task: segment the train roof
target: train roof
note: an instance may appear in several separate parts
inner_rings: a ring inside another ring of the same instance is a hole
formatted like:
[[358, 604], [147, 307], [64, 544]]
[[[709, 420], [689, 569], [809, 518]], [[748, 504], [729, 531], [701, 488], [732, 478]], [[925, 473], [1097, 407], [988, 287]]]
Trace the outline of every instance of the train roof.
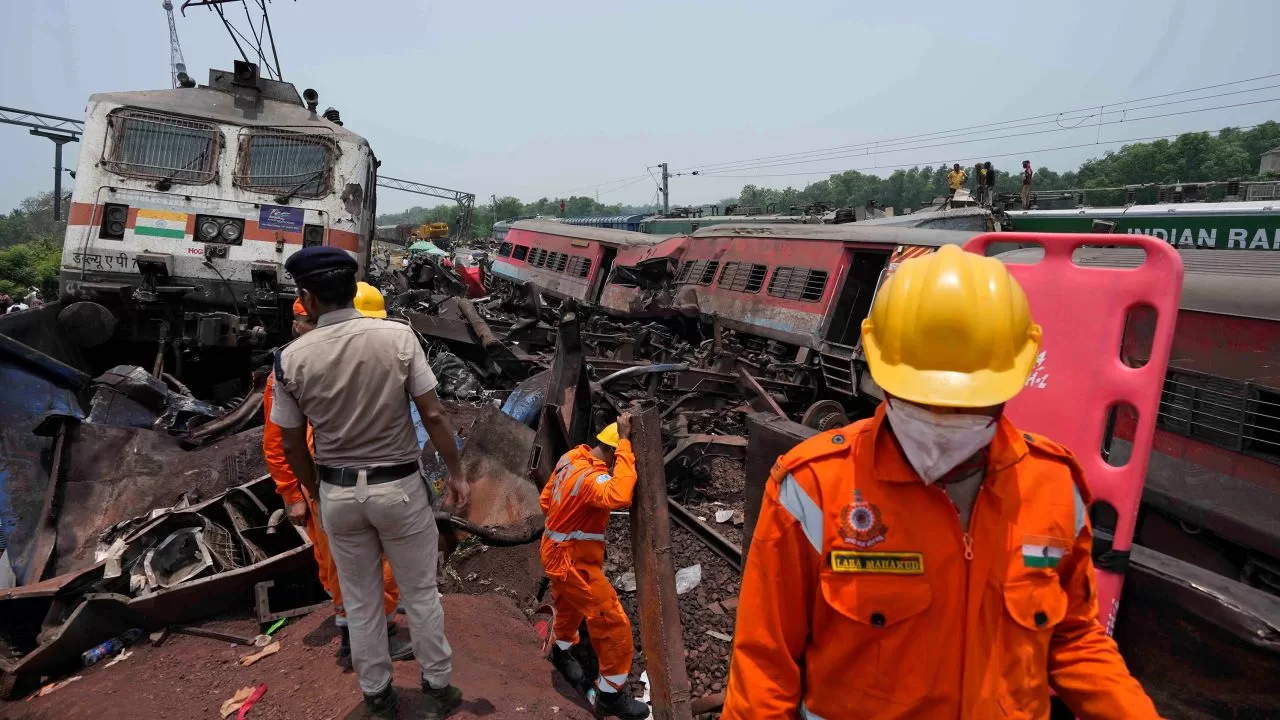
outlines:
[[647, 234], [629, 231], [576, 225], [544, 220], [526, 220], [513, 223], [511, 228], [521, 230], [595, 241], [614, 245], [631, 247], [653, 245], [665, 240], [668, 236]]
[[606, 216], [586, 216], [562, 218], [557, 218], [556, 221], [567, 224], [616, 223], [637, 223], [650, 216], [646, 214], [632, 214], [630, 215]]
[[740, 237], [760, 237], [782, 239], [822, 240], [826, 241], [939, 247], [950, 244], [963, 244], [980, 232], [925, 229], [895, 226], [874, 225], [864, 222], [837, 224], [777, 224], [733, 223], [712, 226], [700, 229], [690, 235], [695, 238], [735, 236]]
[[1083, 207], [1053, 210], [1011, 210], [1006, 213], [1011, 218], [1089, 218], [1140, 217], [1180, 218], [1189, 217], [1247, 215], [1280, 215], [1280, 200], [1256, 201], [1176, 203], [1106, 207]]
[[[1180, 307], [1187, 310], [1280, 321], [1280, 254], [1204, 249], [1178, 250], [1183, 261], [1184, 279]], [[1145, 255], [1141, 250], [1132, 248], [1079, 248], [1073, 254], [1073, 261], [1084, 266], [1122, 268], [1135, 268], [1143, 262]], [[1029, 247], [996, 254], [1004, 262], [1032, 264], [1043, 258], [1043, 247]]]
[[191, 88], [99, 93], [90, 96], [89, 103], [108, 103], [157, 112], [203, 119], [218, 123], [250, 127], [279, 128], [324, 134], [339, 140], [360, 143], [366, 142], [363, 137], [308, 110], [300, 104], [274, 98], [264, 94], [261, 105], [247, 108], [237, 107], [235, 93], [209, 86]]

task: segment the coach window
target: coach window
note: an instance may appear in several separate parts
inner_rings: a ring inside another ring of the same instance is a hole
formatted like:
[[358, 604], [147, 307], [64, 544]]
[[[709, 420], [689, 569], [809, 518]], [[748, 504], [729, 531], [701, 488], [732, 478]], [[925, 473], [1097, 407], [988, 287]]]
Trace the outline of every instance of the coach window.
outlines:
[[503, 257], [507, 257], [511, 255], [512, 247], [511, 243], [503, 242], [500, 246], [498, 250], [498, 255]]
[[515, 245], [512, 252], [512, 258], [515, 260], [525, 260], [527, 256], [529, 248], [529, 246]]
[[323, 197], [328, 191], [331, 160], [331, 142], [325, 138], [284, 131], [269, 131], [251, 130], [242, 144], [241, 155], [234, 177], [236, 185], [261, 192], [287, 194], [291, 197], [316, 198]]
[[762, 287], [767, 271], [767, 266], [747, 263], [732, 262], [725, 264], [724, 269], [720, 275], [718, 286], [731, 291], [758, 293]]
[[221, 135], [213, 123], [196, 121], [132, 109], [118, 109], [108, 116], [109, 131], [103, 159], [105, 167], [119, 175], [155, 179], [162, 182], [184, 184], [204, 184], [213, 180], [216, 174], [218, 154], [221, 146]]
[[698, 284], [703, 285], [710, 285], [716, 276], [716, 272], [720, 265], [719, 261], [707, 261], [705, 268], [702, 268], [702, 273], [698, 280]]
[[779, 267], [774, 272], [769, 281], [767, 292], [769, 295], [786, 299], [814, 302], [820, 301], [823, 296], [828, 275], [826, 271], [807, 268], [785, 267]]

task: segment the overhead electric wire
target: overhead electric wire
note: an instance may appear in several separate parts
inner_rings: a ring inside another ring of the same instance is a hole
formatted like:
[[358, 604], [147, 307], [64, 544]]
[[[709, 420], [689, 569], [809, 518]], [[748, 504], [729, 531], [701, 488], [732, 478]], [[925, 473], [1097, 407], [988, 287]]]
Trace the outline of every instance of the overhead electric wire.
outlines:
[[[698, 170], [699, 174], [716, 169], [724, 170], [731, 166], [738, 166], [762, 161], [810, 156], [823, 156], [833, 153], [858, 149], [878, 149], [886, 146], [891, 147], [908, 141], [931, 140], [954, 133], [967, 134], [983, 131], [998, 131], [1020, 127], [1013, 124], [1028, 121], [1041, 121], [1030, 125], [1067, 120], [1085, 120], [1097, 117], [1097, 113], [1080, 118], [1063, 116], [1096, 110], [1105, 114], [1143, 109], [1122, 107], [1135, 103], [1215, 89], [1280, 77], [1280, 72], [1255, 77], [1117, 102], [1095, 104], [1081, 108], [932, 132], [853, 144], [732, 161], [699, 164], [677, 169], [680, 174], [688, 174], [693, 170]], [[1178, 104], [1217, 97], [1259, 91], [1276, 87], [1276, 85], [1186, 99], [1167, 104]], [[1165, 104], [1157, 104], [1144, 107], [1157, 107]]]
[[[644, 174], [630, 176], [616, 180], [589, 185], [579, 186], [560, 194], [562, 196], [566, 196], [581, 190], [588, 190], [605, 187], [606, 186], [638, 179], [642, 179], [649, 176], [648, 171]], [[613, 190], [607, 191], [612, 192]]]
[[[1146, 116], [1135, 118], [1125, 118], [1077, 127], [1058, 128], [961, 140], [953, 140], [940, 143], [916, 145], [888, 150], [878, 150], [875, 154], [891, 154], [940, 147], [948, 147], [957, 145], [1054, 133], [1067, 132], [1080, 129], [1092, 129], [1097, 126], [1107, 126], [1176, 116], [1280, 101], [1280, 96], [1268, 99]], [[699, 171], [697, 176], [714, 177], [724, 177], [723, 173], [740, 172], [748, 170], [788, 166], [830, 160], [835, 160], [873, 155], [867, 151], [848, 154], [772, 163], [765, 163], [705, 172]], [[876, 167], [889, 167], [882, 166], [877, 162]]]
[[[708, 170], [698, 169], [697, 175], [713, 175], [722, 172], [795, 164], [862, 156], [884, 154], [970, 142], [1011, 138], [1044, 133], [1096, 128], [1109, 125], [1222, 109], [1275, 101], [1279, 98], [1216, 106], [1149, 116], [1127, 117], [1127, 112], [1181, 104], [1189, 102], [1270, 89], [1280, 88], [1279, 84], [1244, 91], [1239, 91], [1165, 103], [1161, 103], [1105, 112], [1088, 116], [1088, 120], [1099, 117], [1099, 121], [1065, 127], [1054, 121], [1040, 121], [1018, 125], [1011, 125], [1000, 130], [1009, 130], [1025, 127], [1032, 127], [1054, 123], [1054, 127], [1034, 132], [977, 137], [967, 140], [955, 140], [951, 142], [930, 144], [910, 143], [883, 143], [856, 152], [839, 154], [830, 153], [776, 163], [748, 163]], [[971, 132], [933, 138], [929, 140], [942, 140], [952, 138], [962, 138], [976, 133]], [[1100, 119], [1109, 115], [1121, 115], [1120, 120], [1106, 121]], [[687, 172], [680, 174], [688, 175], [693, 173]]]
[[[1215, 135], [1219, 130], [1187, 131], [1176, 133], [1143, 137], [1099, 141], [1046, 148], [1031, 149], [1002, 153], [990, 153], [962, 158], [958, 160], [979, 160], [1024, 155], [1123, 143], [1142, 142], [1172, 138], [1192, 132], [1206, 132]], [[927, 166], [942, 164], [957, 159], [950, 158], [946, 160], [919, 161], [907, 163], [814, 171], [783, 173], [769, 173], [742, 175], [699, 175], [698, 177], [732, 178], [745, 179], [767, 177], [791, 177], [815, 175], [833, 175], [845, 172]], [[1258, 127], [1258, 124], [1233, 128], [1231, 129], [1245, 131]]]

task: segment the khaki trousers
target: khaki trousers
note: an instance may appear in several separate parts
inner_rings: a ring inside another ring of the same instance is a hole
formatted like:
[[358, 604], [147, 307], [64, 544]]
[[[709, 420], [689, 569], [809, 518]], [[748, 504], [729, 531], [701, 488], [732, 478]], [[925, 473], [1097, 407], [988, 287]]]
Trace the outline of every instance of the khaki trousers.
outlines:
[[381, 558], [384, 553], [399, 584], [401, 603], [408, 617], [414, 653], [422, 669], [422, 678], [436, 688], [448, 686], [451, 672], [451, 650], [444, 633], [443, 616], [436, 576], [439, 537], [424, 477], [418, 472], [398, 480], [368, 485], [365, 472], [361, 470], [355, 487], [342, 487], [320, 482], [321, 521], [327, 533], [344, 600], [351, 642], [353, 666], [363, 693], [374, 694], [389, 686], [392, 670], [384, 608], [384, 584]]

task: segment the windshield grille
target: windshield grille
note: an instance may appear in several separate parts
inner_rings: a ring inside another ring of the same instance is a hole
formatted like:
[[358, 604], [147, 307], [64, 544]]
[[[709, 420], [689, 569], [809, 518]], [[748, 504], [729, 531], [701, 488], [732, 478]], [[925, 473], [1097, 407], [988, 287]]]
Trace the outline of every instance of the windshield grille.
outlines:
[[327, 140], [293, 133], [275, 133], [253, 132], [248, 137], [235, 177], [236, 184], [248, 189], [272, 193], [291, 193], [298, 197], [322, 197], [328, 189], [331, 146]]
[[146, 178], [167, 179], [174, 183], [203, 184], [212, 181], [217, 173], [218, 131], [214, 124], [135, 110], [120, 110], [110, 115], [111, 141], [104, 157], [104, 164], [108, 169], [121, 175]]

